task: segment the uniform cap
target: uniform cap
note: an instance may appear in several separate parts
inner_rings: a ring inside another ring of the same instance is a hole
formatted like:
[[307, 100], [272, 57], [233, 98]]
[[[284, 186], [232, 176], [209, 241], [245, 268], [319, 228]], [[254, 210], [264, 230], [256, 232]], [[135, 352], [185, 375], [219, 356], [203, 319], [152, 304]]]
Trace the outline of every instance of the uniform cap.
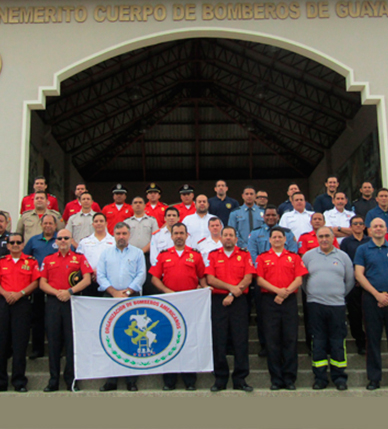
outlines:
[[127, 190], [124, 186], [120, 184], [116, 184], [115, 187], [112, 188], [112, 193], [123, 193], [127, 194]]
[[158, 192], [160, 194], [162, 193], [162, 189], [155, 183], [152, 183], [148, 185], [145, 190], [146, 194], [150, 192]]
[[193, 193], [194, 193], [194, 187], [188, 184], [185, 184], [181, 186], [178, 191], [180, 194]]

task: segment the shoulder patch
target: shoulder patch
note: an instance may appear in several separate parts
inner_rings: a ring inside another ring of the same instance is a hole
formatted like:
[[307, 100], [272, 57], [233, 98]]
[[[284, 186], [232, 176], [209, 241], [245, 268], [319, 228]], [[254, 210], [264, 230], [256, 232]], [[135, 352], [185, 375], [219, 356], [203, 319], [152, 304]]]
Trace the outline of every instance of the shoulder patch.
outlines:
[[253, 233], [251, 232], [259, 230], [263, 227], [262, 226], [255, 228], [250, 232]]
[[160, 232], [161, 229], [158, 229], [151, 234], [154, 235], [159, 232]]
[[198, 241], [197, 244], [201, 243], [202, 242], [207, 239], [206, 238], [205, 236], [204, 238]]

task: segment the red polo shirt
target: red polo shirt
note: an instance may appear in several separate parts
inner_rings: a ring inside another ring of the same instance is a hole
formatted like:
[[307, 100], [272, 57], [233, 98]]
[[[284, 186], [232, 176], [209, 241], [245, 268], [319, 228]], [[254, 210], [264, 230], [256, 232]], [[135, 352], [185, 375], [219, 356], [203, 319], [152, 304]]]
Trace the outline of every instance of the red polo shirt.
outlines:
[[19, 292], [28, 286], [34, 281], [40, 278], [39, 264], [32, 256], [28, 256], [22, 253], [18, 261], [15, 263], [11, 255], [7, 255], [0, 258], [0, 284], [2, 288], [8, 292]]
[[[76, 199], [72, 201], [68, 203], [67, 203], [62, 217], [65, 222], [67, 222], [70, 217], [71, 216], [81, 211], [81, 204], [80, 204], [78, 199]], [[97, 202], [93, 202], [91, 208], [92, 210], [96, 212], [96, 213], [101, 212], [101, 209]]]
[[[211, 251], [208, 256], [209, 265], [205, 268], [205, 274], [213, 275], [218, 279], [226, 283], [233, 285], [239, 284], [247, 274], [255, 274], [255, 271], [249, 252], [240, 248], [235, 246], [233, 252], [229, 258], [225, 253], [223, 247], [222, 248]], [[213, 292], [215, 294], [228, 294], [228, 290], [219, 289], [214, 287]], [[248, 293], [248, 288], [246, 288], [243, 293]]]
[[160, 228], [165, 224], [165, 220], [164, 218], [165, 214], [165, 210], [169, 207], [165, 204], [159, 201], [158, 202], [155, 207], [153, 209], [149, 201], [145, 207], [145, 213], [150, 216], [154, 217], [157, 221], [159, 229]]
[[186, 205], [183, 203], [178, 204], [173, 207], [177, 208], [180, 214], [180, 222], [182, 222], [185, 217], [192, 214], [196, 213], [195, 203], [193, 201], [189, 209], [187, 209]]
[[[315, 230], [301, 235], [298, 241], [299, 245], [299, 248], [298, 253], [303, 256], [306, 252], [320, 246], [319, 245]], [[333, 246], [339, 249], [339, 245], [337, 240], [334, 236]]]
[[[287, 288], [297, 277], [309, 274], [300, 256], [292, 252], [290, 252], [284, 249], [279, 257], [271, 248], [269, 251], [258, 256], [256, 260], [257, 268], [256, 272], [258, 276], [266, 280], [274, 286], [280, 288]], [[265, 289], [261, 288], [262, 293], [272, 293]], [[293, 292], [296, 293], [297, 289]]]
[[[22, 214], [27, 211], [32, 210], [35, 208], [34, 203], [34, 199], [35, 193], [32, 193], [32, 194], [25, 196], [22, 201], [21, 206], [20, 214]], [[53, 210], [55, 210], [59, 212], [58, 202], [56, 197], [47, 193], [47, 208]]]
[[116, 204], [114, 203], [105, 206], [102, 211], [107, 219], [107, 227], [108, 231], [112, 236], [114, 233], [114, 227], [117, 223], [122, 222], [126, 219], [133, 216], [134, 212], [130, 204], [124, 203], [120, 210], [118, 210]]
[[186, 245], [181, 256], [179, 256], [174, 246], [159, 253], [156, 265], [151, 267], [149, 271], [150, 274], [162, 280], [163, 284], [170, 289], [176, 291], [176, 292], [196, 289], [199, 283], [199, 279], [203, 278], [205, 274], [205, 268], [201, 254], [197, 251], [187, 246]]
[[41, 277], [46, 278], [50, 286], [58, 290], [66, 290], [70, 288], [70, 285], [68, 279], [71, 273], [81, 270], [83, 275], [87, 273], [93, 274], [93, 270], [84, 255], [69, 251], [64, 257], [59, 251], [44, 258], [41, 270]]

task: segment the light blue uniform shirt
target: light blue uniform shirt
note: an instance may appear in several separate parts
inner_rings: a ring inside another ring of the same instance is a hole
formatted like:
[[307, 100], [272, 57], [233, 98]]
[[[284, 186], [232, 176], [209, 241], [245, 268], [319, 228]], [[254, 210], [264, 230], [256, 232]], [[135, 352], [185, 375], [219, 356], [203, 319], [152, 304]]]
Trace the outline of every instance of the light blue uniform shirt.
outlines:
[[[248, 250], [250, 253], [253, 262], [256, 267], [256, 262], [257, 256], [271, 249], [271, 245], [269, 241], [271, 227], [265, 224], [265, 225], [252, 231], [248, 239]], [[298, 243], [297, 243], [294, 235], [291, 230], [287, 228], [283, 228], [285, 232], [286, 238], [285, 249], [291, 252], [298, 253]]]
[[121, 251], [115, 246], [107, 248], [101, 254], [97, 267], [97, 281], [99, 285], [98, 291], [105, 291], [110, 285], [117, 290], [124, 290], [129, 288], [141, 294], [143, 285], [146, 278], [146, 267], [144, 254], [141, 250], [131, 245], [129, 245]]
[[[244, 204], [231, 212], [229, 217], [228, 224], [236, 229], [236, 233], [238, 238], [238, 247], [243, 248], [247, 248], [248, 244], [248, 237], [250, 233], [249, 214], [248, 207]], [[256, 204], [252, 208], [253, 225], [253, 229], [257, 228], [263, 225], [264, 221], [263, 217], [264, 215], [264, 209], [259, 208]]]

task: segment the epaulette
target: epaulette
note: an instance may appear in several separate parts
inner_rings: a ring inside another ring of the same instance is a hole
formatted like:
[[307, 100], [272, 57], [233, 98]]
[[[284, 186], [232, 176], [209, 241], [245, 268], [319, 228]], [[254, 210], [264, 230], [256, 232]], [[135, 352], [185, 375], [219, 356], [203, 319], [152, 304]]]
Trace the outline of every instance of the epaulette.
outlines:
[[24, 211], [22, 215], [23, 216], [27, 214], [29, 214], [29, 213], [34, 211], [34, 209], [32, 209], [30, 210]]
[[154, 235], [159, 232], [160, 232], [161, 229], [158, 229], [151, 234]]
[[35, 260], [36, 258], [32, 256], [27, 256], [27, 259]]
[[193, 248], [191, 250], [195, 252], [199, 253], [201, 252], [197, 249]]
[[168, 249], [164, 249], [159, 252], [160, 253], [164, 253], [168, 251]]
[[212, 250], [209, 252], [209, 254], [215, 252], [219, 251], [221, 249], [219, 248]]
[[5, 259], [7, 255], [2, 255], [4, 256], [0, 256], [0, 259]]
[[49, 195], [52, 197], [57, 198], [54, 194], [50, 193]]
[[284, 227], [281, 228], [286, 232], [291, 232], [291, 229]]
[[263, 225], [261, 226], [260, 226], [256, 228], [254, 228], [251, 232], [261, 229], [264, 225]]
[[300, 237], [304, 235], [310, 234], [310, 232], [313, 232], [311, 231], [309, 232], [306, 232], [301, 234]]
[[237, 207], [232, 210], [231, 210], [230, 214], [231, 213], [240, 209], [242, 207], [238, 206], [240, 207]]
[[198, 241], [197, 244], [201, 243], [202, 242], [207, 239], [206, 238], [205, 236], [204, 238]]
[[240, 250], [244, 252], [248, 252], [248, 249], [246, 248], [240, 248]]

